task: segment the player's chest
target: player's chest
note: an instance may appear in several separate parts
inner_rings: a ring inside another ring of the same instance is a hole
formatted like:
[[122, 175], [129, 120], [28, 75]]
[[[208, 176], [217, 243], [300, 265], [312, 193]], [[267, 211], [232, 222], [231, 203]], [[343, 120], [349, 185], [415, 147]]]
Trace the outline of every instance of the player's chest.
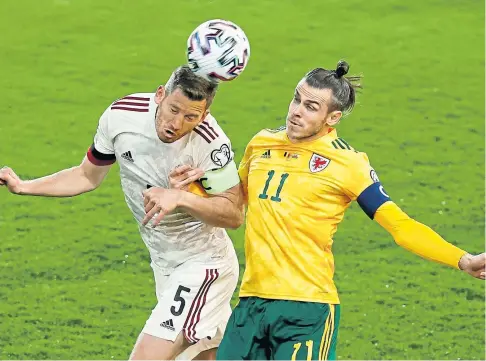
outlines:
[[119, 163], [122, 174], [127, 176], [136, 175], [139, 177], [146, 175], [150, 177], [159, 177], [166, 178], [172, 169], [182, 164], [194, 165], [193, 151], [190, 145], [183, 142], [170, 144], [166, 144], [157, 139], [141, 134], [123, 133], [116, 137], [114, 144], [116, 158]]
[[300, 150], [267, 149], [262, 151], [251, 159], [248, 179], [249, 187], [249, 195], [260, 198], [271, 197], [278, 200], [284, 192], [289, 197], [297, 197], [302, 200], [309, 202], [330, 194], [339, 194], [343, 176], [340, 171], [342, 168], [339, 159], [333, 159], [332, 155], [321, 154]]

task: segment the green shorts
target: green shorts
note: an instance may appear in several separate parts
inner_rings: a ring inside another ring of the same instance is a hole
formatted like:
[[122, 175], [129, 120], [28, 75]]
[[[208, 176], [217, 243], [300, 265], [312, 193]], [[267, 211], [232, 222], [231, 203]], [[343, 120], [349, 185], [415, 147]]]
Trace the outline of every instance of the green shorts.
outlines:
[[217, 353], [217, 360], [336, 360], [336, 346], [340, 312], [340, 305], [282, 300], [273, 300], [250, 297], [240, 299], [229, 320], [224, 336]]

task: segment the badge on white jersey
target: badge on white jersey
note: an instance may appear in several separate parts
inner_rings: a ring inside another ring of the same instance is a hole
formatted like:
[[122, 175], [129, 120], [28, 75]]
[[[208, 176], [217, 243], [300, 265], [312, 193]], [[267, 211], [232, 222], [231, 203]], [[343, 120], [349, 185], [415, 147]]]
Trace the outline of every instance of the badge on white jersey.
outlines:
[[229, 146], [226, 144], [222, 144], [220, 148], [221, 149], [216, 149], [211, 152], [211, 159], [215, 165], [220, 166], [218, 167], [223, 167], [227, 164], [228, 164], [231, 159], [231, 152]]
[[324, 157], [320, 155], [314, 153], [311, 158], [309, 162], [309, 168], [312, 173], [316, 173], [321, 171], [325, 169], [330, 163], [330, 159]]

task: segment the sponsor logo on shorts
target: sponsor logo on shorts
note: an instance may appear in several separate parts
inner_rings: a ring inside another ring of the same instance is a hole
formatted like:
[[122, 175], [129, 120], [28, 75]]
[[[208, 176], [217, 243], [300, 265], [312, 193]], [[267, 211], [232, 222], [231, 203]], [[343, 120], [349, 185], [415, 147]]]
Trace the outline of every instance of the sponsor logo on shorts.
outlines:
[[168, 329], [172, 331], [176, 331], [175, 330], [173, 323], [173, 321], [174, 320], [170, 319], [166, 321], [165, 321], [160, 324], [160, 326]]

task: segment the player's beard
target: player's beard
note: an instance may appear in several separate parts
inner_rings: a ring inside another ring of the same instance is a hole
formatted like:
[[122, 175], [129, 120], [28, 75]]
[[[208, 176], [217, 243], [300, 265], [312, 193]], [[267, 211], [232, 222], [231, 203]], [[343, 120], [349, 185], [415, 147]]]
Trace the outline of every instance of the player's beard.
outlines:
[[[303, 130], [304, 132], [304, 128], [299, 121], [295, 120], [289, 113], [286, 120], [286, 124], [287, 132], [290, 138], [297, 139], [305, 138], [305, 135], [302, 134]], [[293, 121], [296, 124], [292, 124]]]
[[[304, 122], [300, 120], [295, 119], [289, 114], [286, 120], [287, 134], [289, 138], [301, 141], [314, 137], [323, 131], [323, 128], [326, 127], [326, 123], [321, 124], [321, 126], [316, 128], [311, 129], [307, 129], [303, 124]], [[292, 124], [293, 121], [296, 125]]]
[[165, 143], [171, 143], [178, 139], [171, 139], [167, 138], [164, 134], [163, 125], [163, 120], [160, 115], [159, 112], [160, 107], [157, 107], [154, 120], [155, 128], [157, 135], [160, 140]]
[[185, 135], [191, 131], [186, 129], [186, 130], [182, 129], [177, 132], [173, 131], [170, 126], [165, 124], [164, 120], [159, 112], [159, 108], [157, 108], [154, 121], [157, 135], [160, 140], [164, 143], [173, 143], [185, 136]]

